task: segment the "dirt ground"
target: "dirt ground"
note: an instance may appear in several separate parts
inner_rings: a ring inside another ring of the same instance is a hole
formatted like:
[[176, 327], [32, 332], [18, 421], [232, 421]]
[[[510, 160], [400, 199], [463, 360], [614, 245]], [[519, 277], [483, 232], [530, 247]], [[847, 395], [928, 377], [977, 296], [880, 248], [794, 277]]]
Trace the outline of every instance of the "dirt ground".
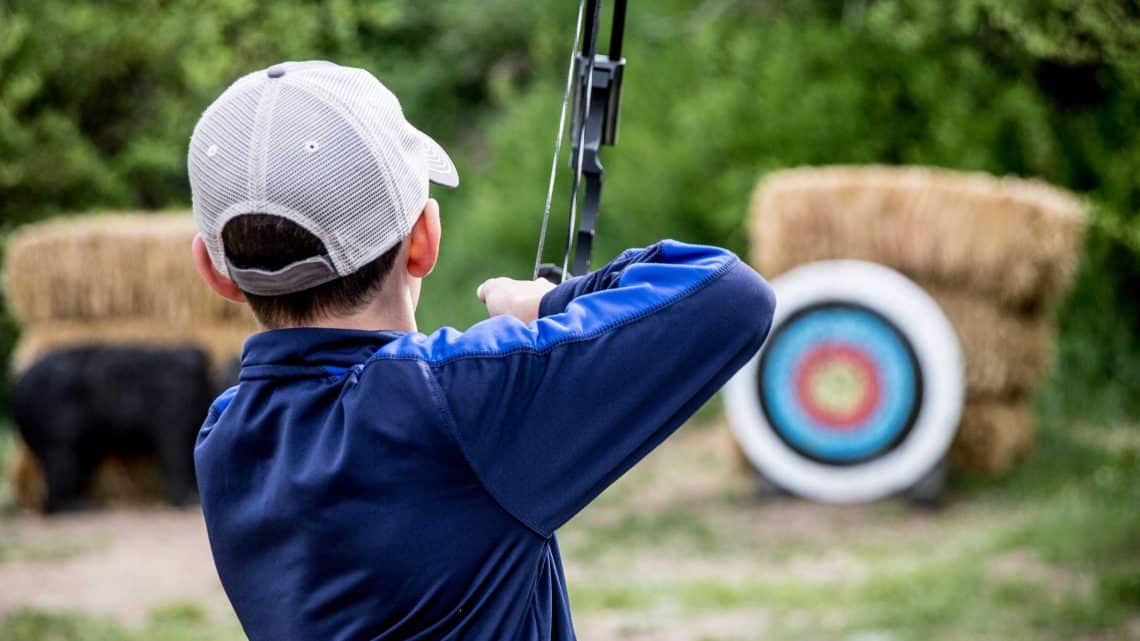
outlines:
[[[93, 512], [49, 518], [32, 515], [1, 517], [0, 536], [14, 552], [0, 564], [0, 613], [20, 607], [73, 610], [110, 617], [128, 623], [139, 623], [154, 608], [170, 603], [191, 602], [202, 604], [211, 612], [226, 613], [229, 608], [212, 563], [202, 515], [198, 509], [150, 508]], [[662, 507], [697, 507], [713, 498], [725, 488], [736, 485], [743, 491], [748, 482], [732, 468], [722, 466], [728, 443], [719, 431], [685, 432], [659, 454], [649, 459], [628, 479], [585, 514], [586, 526], [601, 527], [619, 523], [631, 501], [644, 511]], [[808, 581], [821, 581], [834, 574], [860, 571], [843, 555], [806, 559], [789, 558], [780, 568], [735, 562], [727, 564], [703, 558], [661, 558], [660, 545], [631, 550], [619, 543], [624, 555], [640, 576], [700, 577], [715, 572], [719, 578], [743, 577], [757, 573], [791, 573]], [[786, 540], [826, 542], [835, 533], [863, 521], [863, 509], [820, 506], [785, 499], [748, 512], [744, 526], [778, 546]], [[663, 470], [677, 471], [677, 456], [717, 463], [698, 475], [686, 474], [688, 482]], [[571, 553], [566, 560], [570, 574], [591, 574], [602, 568], [591, 562], [577, 563]], [[573, 547], [591, 534], [571, 529], [565, 536]], [[910, 525], [921, 534], [921, 520]]]
[[[795, 606], [802, 590], [850, 590], [884, 574], [903, 572], [942, 559], [970, 558], [992, 534], [1025, 522], [1026, 512], [983, 502], [960, 502], [938, 511], [917, 510], [895, 501], [863, 506], [823, 506], [787, 498], [758, 501], [752, 494], [749, 477], [742, 473], [723, 425], [686, 428], [605, 494], [560, 533], [580, 638], [593, 640], [622, 639], [686, 640], [764, 638], [775, 630], [813, 629], [823, 616], [827, 628], [843, 628], [843, 612]], [[27, 514], [0, 518], [0, 615], [22, 607], [108, 617], [138, 627], [154, 609], [191, 602], [220, 621], [232, 621], [232, 614], [213, 568], [201, 513], [197, 510], [142, 509], [91, 513], [47, 519]], [[1031, 552], [1014, 550], [984, 560], [985, 576], [1031, 583], [1044, 594], [1091, 590], [1087, 576], [1046, 563]], [[843, 638], [849, 641], [887, 641], [898, 637], [872, 630]], [[1132, 634], [1112, 638], [1140, 638], [1140, 620]], [[784, 603], [779, 612], [768, 606], [768, 600]]]
[[194, 602], [219, 615], [228, 614], [229, 606], [214, 569], [201, 513], [197, 510], [149, 510], [103, 512], [44, 519], [28, 515], [0, 522], [0, 537], [9, 542], [20, 542], [25, 553], [0, 564], [0, 613], [24, 606], [48, 610], [67, 610], [109, 616], [131, 625], [140, 624], [153, 608], [169, 603]]

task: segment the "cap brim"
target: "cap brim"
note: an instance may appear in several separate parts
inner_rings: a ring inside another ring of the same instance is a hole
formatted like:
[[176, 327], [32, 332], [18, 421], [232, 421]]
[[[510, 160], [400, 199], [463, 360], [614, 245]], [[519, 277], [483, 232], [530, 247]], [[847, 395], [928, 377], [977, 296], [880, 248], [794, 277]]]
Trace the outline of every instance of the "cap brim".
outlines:
[[429, 136], [420, 132], [424, 139], [430, 182], [444, 187], [453, 188], [459, 186], [459, 177], [453, 162], [443, 148]]

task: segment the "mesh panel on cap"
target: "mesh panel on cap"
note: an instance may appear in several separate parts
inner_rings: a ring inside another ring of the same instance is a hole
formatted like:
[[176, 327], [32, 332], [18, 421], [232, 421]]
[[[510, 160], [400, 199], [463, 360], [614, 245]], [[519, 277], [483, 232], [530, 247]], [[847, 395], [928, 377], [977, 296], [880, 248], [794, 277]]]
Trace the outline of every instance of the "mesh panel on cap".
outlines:
[[454, 170], [444, 152], [406, 121], [396, 96], [368, 72], [321, 61], [277, 64], [281, 73], [253, 72], [234, 83], [201, 117], [190, 143], [189, 162], [195, 214], [215, 267], [227, 273], [220, 231], [231, 217], [245, 213], [266, 213], [286, 217], [316, 235], [324, 244], [339, 275], [352, 273], [398, 243], [409, 231], [428, 198], [428, 183], [433, 171], [452, 175], [445, 184], [454, 185]]
[[365, 139], [337, 110], [305, 89], [283, 83], [268, 139], [266, 174], [266, 199], [300, 216], [285, 215], [309, 229], [309, 221], [319, 229], [318, 233], [341, 276], [351, 273], [394, 245], [407, 233], [406, 216], [391, 182], [390, 172], [378, 164]]
[[221, 236], [220, 218], [227, 208], [234, 203], [246, 200], [250, 197], [248, 167], [251, 151], [254, 119], [264, 86], [239, 81], [222, 96], [199, 122], [191, 139], [188, 162], [195, 218], [215, 267], [222, 273], [226, 272]]
[[420, 133], [409, 125], [396, 96], [373, 76], [364, 70], [334, 66], [312, 68], [295, 81], [340, 109], [347, 122], [356, 127], [392, 182], [393, 193], [400, 202], [394, 204], [403, 217], [404, 227], [402, 235], [408, 232], [427, 200], [428, 192], [426, 153]]

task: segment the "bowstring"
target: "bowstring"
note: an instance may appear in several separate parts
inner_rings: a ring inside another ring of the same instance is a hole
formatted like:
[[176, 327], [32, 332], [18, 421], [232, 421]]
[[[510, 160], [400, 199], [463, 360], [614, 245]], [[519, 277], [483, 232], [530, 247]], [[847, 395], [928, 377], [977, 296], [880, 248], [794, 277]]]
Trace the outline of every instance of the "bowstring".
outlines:
[[588, 54], [587, 69], [581, 82], [590, 83], [580, 92], [584, 95], [582, 109], [578, 117], [579, 126], [577, 147], [578, 151], [572, 189], [566, 241], [562, 268], [561, 281], [565, 282], [569, 275], [569, 267], [577, 224], [576, 220], [585, 148], [584, 147], [590, 110], [592, 94], [592, 83], [595, 67], [597, 33], [601, 16], [596, 14], [593, 25], [593, 33], [585, 35], [593, 40]]
[[[554, 192], [555, 188], [558, 163], [561, 151], [562, 142], [565, 135], [565, 123], [574, 79], [577, 54], [583, 29], [583, 22], [587, 0], [581, 0], [578, 14], [575, 38], [571, 53], [559, 120], [559, 124], [541, 225], [540, 234], [532, 278], [538, 279], [543, 256]], [[564, 270], [563, 280], [566, 278]], [[579, 160], [579, 172], [581, 166]]]

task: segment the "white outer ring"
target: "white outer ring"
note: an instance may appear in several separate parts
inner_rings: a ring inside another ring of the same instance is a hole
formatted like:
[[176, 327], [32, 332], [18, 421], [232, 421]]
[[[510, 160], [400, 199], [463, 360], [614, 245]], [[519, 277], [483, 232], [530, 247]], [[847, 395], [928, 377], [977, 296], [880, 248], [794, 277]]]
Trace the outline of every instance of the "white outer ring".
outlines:
[[943, 458], [957, 430], [965, 395], [964, 357], [955, 330], [936, 302], [918, 285], [888, 267], [862, 261], [838, 260], [817, 262], [801, 266], [772, 281], [777, 303], [772, 332], [799, 309], [822, 302], [846, 302], [869, 308], [891, 321], [913, 345], [923, 381], [922, 408], [905, 440], [887, 454], [863, 463], [847, 466], [828, 466], [803, 457], [780, 439], [765, 418], [757, 393], [757, 369], [763, 348], [725, 386], [726, 411], [734, 435], [752, 464], [774, 483], [794, 493], [818, 501], [839, 503], [871, 501], [903, 491], [914, 485]]

